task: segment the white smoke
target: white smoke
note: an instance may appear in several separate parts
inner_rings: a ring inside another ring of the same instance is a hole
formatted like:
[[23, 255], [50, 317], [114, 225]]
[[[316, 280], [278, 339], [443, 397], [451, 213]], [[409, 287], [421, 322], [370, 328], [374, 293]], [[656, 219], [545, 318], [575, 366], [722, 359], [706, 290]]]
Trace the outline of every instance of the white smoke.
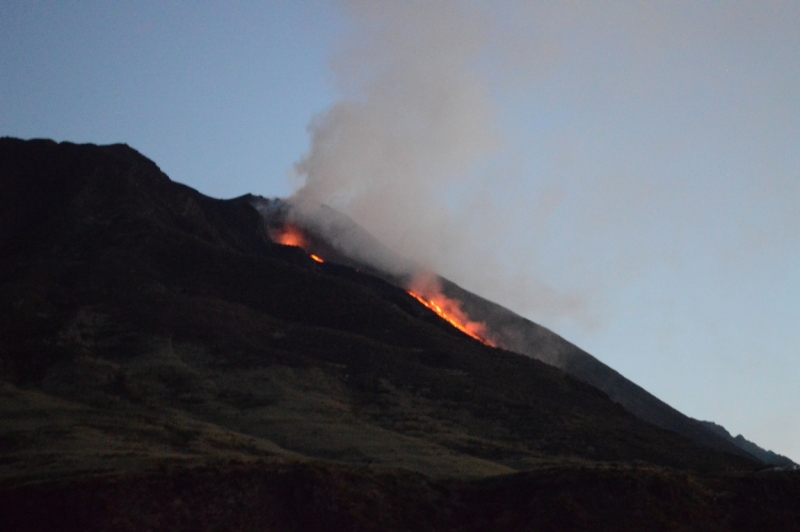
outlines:
[[[797, 337], [792, 304], [800, 244], [800, 192], [797, 161], [800, 117], [799, 3], [795, 1], [754, 2], [528, 1], [383, 1], [346, 3], [353, 31], [337, 51], [332, 64], [342, 99], [311, 125], [312, 147], [296, 169], [305, 184], [294, 199], [311, 198], [344, 211], [397, 253], [437, 271], [468, 289], [559, 331], [672, 404], [702, 417], [770, 419], [776, 447], [791, 448], [790, 431], [796, 376], [791, 370]], [[732, 397], [720, 404], [721, 386], [709, 386], [707, 374], [725, 375], [735, 389], [752, 385], [755, 374], [765, 385], [761, 411]], [[753, 354], [777, 353], [770, 364], [756, 363]], [[604, 328], [583, 327], [600, 312]], [[771, 349], [763, 349], [764, 330], [770, 330]], [[724, 402], [725, 416], [711, 413]]]
[[312, 143], [310, 151], [295, 167], [306, 182], [292, 200], [302, 217], [319, 217], [316, 205], [327, 204], [349, 215], [393, 251], [425, 268], [431, 268], [465, 287], [524, 312], [563, 314], [582, 310], [582, 300], [547, 287], [538, 278], [531, 248], [533, 240], [513, 241], [520, 228], [528, 226], [535, 206], [493, 199], [506, 184], [494, 163], [504, 155], [504, 142], [496, 124], [498, 118], [487, 78], [486, 62], [501, 41], [496, 23], [477, 4], [460, 1], [404, 2], [352, 2], [345, 4], [355, 29], [332, 63], [343, 98], [311, 124]]

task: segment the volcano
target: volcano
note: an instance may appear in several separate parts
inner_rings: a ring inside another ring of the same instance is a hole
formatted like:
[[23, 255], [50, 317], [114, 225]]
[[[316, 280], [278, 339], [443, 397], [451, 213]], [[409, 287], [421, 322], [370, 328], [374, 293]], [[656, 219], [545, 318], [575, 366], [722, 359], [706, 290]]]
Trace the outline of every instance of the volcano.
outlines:
[[295, 212], [289, 202], [248, 196], [218, 201], [172, 181], [151, 161], [126, 145], [99, 146], [4, 138], [0, 140], [0, 472], [0, 525], [5, 530], [192, 530], [218, 528], [233, 530], [549, 530], [792, 529], [800, 518], [798, 472], [775, 470], [719, 427], [686, 418], [583, 351], [549, 331], [434, 274], [420, 289], [415, 265], [395, 256], [348, 218], [325, 206], [312, 217]]
[[[740, 436], [734, 438], [722, 427], [712, 422], [694, 420], [684, 415], [581, 349], [549, 330], [511, 311], [466, 290], [441, 276], [422, 271], [428, 285], [436, 286], [429, 300], [410, 292], [419, 300], [464, 333], [486, 344], [529, 356], [558, 368], [606, 393], [609, 398], [640, 419], [689, 438], [701, 445], [725, 452], [756, 457], [769, 465], [790, 467], [796, 465], [788, 458], [766, 450]], [[250, 197], [250, 202], [262, 215], [274, 234], [288, 235], [275, 241], [299, 246], [316, 258], [318, 253], [354, 268], [369, 272], [400, 288], [413, 288], [420, 268], [389, 250], [348, 217], [324, 205], [295, 209], [290, 201]], [[458, 311], [449, 314], [440, 308], [445, 305], [456, 306]], [[467, 330], [467, 324], [473, 325], [472, 330]]]

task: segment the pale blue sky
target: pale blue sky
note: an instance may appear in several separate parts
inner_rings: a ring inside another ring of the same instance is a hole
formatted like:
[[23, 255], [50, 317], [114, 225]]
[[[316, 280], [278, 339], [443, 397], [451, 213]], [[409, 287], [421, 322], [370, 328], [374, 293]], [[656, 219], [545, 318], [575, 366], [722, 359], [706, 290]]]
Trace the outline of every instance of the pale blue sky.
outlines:
[[[366, 116], [392, 119], [419, 111], [419, 95], [452, 83], [460, 96], [452, 116], [477, 115], [433, 131], [425, 146], [436, 148], [442, 134], [471, 149], [492, 145], [474, 159], [465, 158], [463, 180], [428, 175], [412, 163], [431, 160], [449, 169], [462, 167], [412, 146], [405, 164], [417, 174], [402, 185], [429, 192], [453, 210], [448, 220], [410, 211], [401, 200], [376, 210], [415, 242], [401, 241], [375, 217], [353, 205], [351, 214], [380, 236], [463, 284], [559, 332], [687, 415], [715, 421], [761, 445], [800, 461], [800, 78], [800, 6], [797, 2], [594, 4], [566, 1], [553, 5], [519, 1], [461, 10], [457, 2], [439, 2], [440, 10], [413, 3], [385, 10], [367, 2], [174, 3], [3, 2], [0, 6], [0, 135], [100, 143], [126, 142], [156, 162], [172, 178], [217, 198], [253, 193], [269, 196], [288, 196], [300, 182], [289, 173], [310, 147], [309, 123], [343, 98], [377, 111]], [[362, 160], [336, 158], [343, 172], [363, 173]], [[405, 134], [389, 123], [375, 128], [395, 140]], [[383, 108], [409, 101], [409, 110]], [[359, 181], [350, 195], [369, 187]]]
[[214, 197], [230, 197], [246, 193], [287, 194], [292, 190], [285, 174], [308, 146], [306, 127], [312, 114], [323, 111], [335, 97], [327, 73], [330, 40], [342, 26], [342, 15], [324, 2], [218, 3], [158, 2], [5, 2], [0, 5], [0, 126], [2, 134], [97, 143], [125, 142], [156, 161], [167, 174]]

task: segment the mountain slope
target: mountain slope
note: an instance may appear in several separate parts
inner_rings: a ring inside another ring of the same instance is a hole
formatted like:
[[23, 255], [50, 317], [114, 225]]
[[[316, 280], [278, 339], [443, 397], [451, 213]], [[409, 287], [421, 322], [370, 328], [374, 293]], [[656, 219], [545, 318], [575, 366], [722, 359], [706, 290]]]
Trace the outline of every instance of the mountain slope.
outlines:
[[246, 199], [216, 201], [172, 182], [153, 164], [126, 146], [101, 147], [6, 139], [2, 141], [3, 252], [1, 298], [3, 379], [19, 390], [35, 390], [80, 405], [137, 416], [167, 408], [167, 426], [210, 422], [220, 430], [262, 439], [265, 446], [313, 458], [333, 458], [351, 463], [383, 463], [444, 475], [481, 475], [527, 468], [554, 460], [641, 460], [656, 464], [707, 470], [758, 467], [755, 461], [716, 452], [634, 418], [601, 393], [536, 360], [483, 346], [451, 328], [397, 287], [339, 265], [314, 263], [299, 249], [271, 244], [262, 220]]
[[216, 201], [168, 179], [153, 163], [128, 147], [0, 139], [0, 527], [4, 530], [571, 530], [790, 530], [800, 517], [794, 502], [800, 494], [800, 476], [792, 472], [758, 472], [764, 465], [745, 457], [717, 451], [635, 418], [597, 389], [535, 359], [484, 345], [460, 333], [397, 286], [344, 265], [315, 262], [301, 249], [273, 244], [263, 218], [247, 198]]
[[[760, 453], [744, 439], [738, 440], [720, 433], [703, 423], [684, 415], [581, 349], [549, 330], [518, 315], [503, 307], [465, 290], [447, 279], [437, 276], [441, 292], [450, 299], [457, 300], [470, 319], [486, 325], [496, 343], [508, 350], [529, 356], [565, 371], [572, 376], [603, 391], [614, 401], [640, 419], [687, 437], [700, 444], [717, 450], [765, 460], [774, 465], [784, 464], [768, 453]], [[392, 252], [347, 217], [325, 206], [297, 209], [287, 202], [254, 197], [249, 200], [262, 213], [268, 225], [278, 228], [290, 222], [303, 229], [307, 236], [309, 251], [335, 261], [376, 275], [399, 287], [409, 287], [415, 266]]]
[[746, 439], [741, 434], [734, 437], [723, 427], [715, 423], [708, 421], [700, 421], [701, 424], [716, 433], [734, 443], [738, 446], [759, 459], [766, 464], [779, 467], [790, 468], [796, 468], [800, 466], [787, 457], [778, 454], [772, 451], [763, 449], [754, 443]]

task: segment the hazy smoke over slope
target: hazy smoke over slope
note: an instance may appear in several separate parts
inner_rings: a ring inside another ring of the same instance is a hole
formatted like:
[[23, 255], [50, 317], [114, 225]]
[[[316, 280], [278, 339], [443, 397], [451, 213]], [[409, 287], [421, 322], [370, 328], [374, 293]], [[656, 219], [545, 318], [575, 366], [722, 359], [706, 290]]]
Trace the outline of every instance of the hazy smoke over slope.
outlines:
[[[792, 372], [797, 342], [795, 282], [800, 246], [798, 143], [800, 73], [797, 2], [604, 2], [512, 0], [488, 3], [431, 0], [347, 3], [352, 32], [331, 63], [343, 98], [311, 125], [312, 148], [296, 169], [305, 184], [294, 200], [303, 207], [320, 201], [345, 212], [396, 252], [432, 268], [466, 288], [555, 329], [676, 406], [703, 417], [737, 419], [750, 415], [753, 433], [762, 430], [769, 411], [775, 441], [795, 449], [799, 427], [787, 397], [797, 397], [796, 372]], [[743, 394], [726, 395], [723, 384], [737, 390], [752, 386], [757, 374], [764, 399], [759, 408]], [[775, 353], [772, 364], [756, 363], [752, 353]], [[585, 328], [585, 318], [602, 318], [604, 327]], [[713, 385], [706, 375], [724, 379]]]
[[468, 2], [444, 1], [436, 2], [353, 2], [346, 4], [354, 26], [353, 36], [343, 44], [332, 65], [344, 98], [311, 124], [312, 144], [310, 151], [296, 166], [297, 173], [305, 178], [305, 184], [292, 199], [304, 217], [315, 217], [318, 204], [327, 204], [348, 214], [392, 250], [422, 266], [431, 268], [466, 287], [522, 312], [561, 314], [582, 310], [582, 301], [549, 288], [537, 280], [532, 237], [516, 241], [520, 229], [536, 230], [530, 225], [532, 205], [504, 201], [495, 203], [493, 191], [504, 186], [502, 178], [488, 170], [503, 153], [503, 140], [496, 127], [496, 115], [482, 62], [486, 62], [489, 43], [495, 46], [501, 36], [486, 13]]

